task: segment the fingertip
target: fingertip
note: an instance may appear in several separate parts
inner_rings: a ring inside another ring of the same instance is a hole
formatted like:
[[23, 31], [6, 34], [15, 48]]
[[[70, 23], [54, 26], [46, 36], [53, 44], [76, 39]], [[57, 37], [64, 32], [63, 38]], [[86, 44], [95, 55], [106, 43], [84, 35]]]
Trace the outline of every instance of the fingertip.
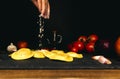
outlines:
[[41, 14], [40, 16], [44, 18], [45, 19], [49, 19], [51, 17]]

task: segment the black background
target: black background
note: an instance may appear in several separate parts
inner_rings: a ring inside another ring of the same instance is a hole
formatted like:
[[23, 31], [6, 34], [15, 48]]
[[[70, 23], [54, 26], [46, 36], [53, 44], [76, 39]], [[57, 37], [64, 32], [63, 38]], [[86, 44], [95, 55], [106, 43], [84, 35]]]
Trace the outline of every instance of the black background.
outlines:
[[[84, 1], [64, 0], [48, 0], [50, 1], [51, 9], [51, 13], [50, 18], [49, 20], [45, 20], [45, 30], [46, 36], [50, 36], [50, 34], [53, 30], [57, 30], [57, 33], [62, 35], [63, 36], [63, 40], [62, 44], [65, 45], [61, 47], [66, 47], [67, 44], [73, 42], [71, 41], [75, 41], [80, 35], [85, 35], [87, 36], [93, 33], [97, 34], [101, 39], [107, 39], [105, 38], [112, 40], [116, 39], [120, 34], [119, 29], [120, 24], [119, 23], [120, 19], [119, 13], [120, 15], [118, 2], [108, 2], [102, 1], [104, 2], [98, 1], [95, 2], [91, 1]], [[8, 1], [2, 0], [2, 2], [0, 2], [0, 45], [0, 49], [2, 50], [6, 49], [6, 46], [11, 43], [12, 41], [15, 45], [18, 41], [25, 40], [28, 42], [29, 42], [30, 47], [36, 48], [38, 45], [38, 38], [37, 36], [39, 31], [39, 27], [37, 23], [39, 13], [37, 9], [30, 0], [12, 0]]]

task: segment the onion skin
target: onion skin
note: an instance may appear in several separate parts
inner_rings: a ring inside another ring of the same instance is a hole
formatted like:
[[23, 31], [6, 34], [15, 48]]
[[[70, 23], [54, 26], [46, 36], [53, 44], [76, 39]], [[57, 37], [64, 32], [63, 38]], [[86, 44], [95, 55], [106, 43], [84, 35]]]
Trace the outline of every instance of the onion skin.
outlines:
[[100, 56], [93, 56], [92, 59], [97, 60], [98, 60]]
[[93, 56], [92, 59], [96, 60], [102, 64], [112, 64], [112, 62], [108, 59], [101, 55], [97, 56]]
[[9, 46], [8, 44], [7, 51], [12, 52], [18, 51], [17, 50], [17, 48], [12, 42]]

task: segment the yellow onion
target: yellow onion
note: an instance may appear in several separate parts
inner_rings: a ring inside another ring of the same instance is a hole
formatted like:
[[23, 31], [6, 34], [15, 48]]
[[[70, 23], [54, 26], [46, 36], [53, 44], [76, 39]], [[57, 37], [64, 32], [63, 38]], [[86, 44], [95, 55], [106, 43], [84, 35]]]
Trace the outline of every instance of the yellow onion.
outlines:
[[115, 42], [115, 49], [116, 53], [120, 56], [120, 35]]

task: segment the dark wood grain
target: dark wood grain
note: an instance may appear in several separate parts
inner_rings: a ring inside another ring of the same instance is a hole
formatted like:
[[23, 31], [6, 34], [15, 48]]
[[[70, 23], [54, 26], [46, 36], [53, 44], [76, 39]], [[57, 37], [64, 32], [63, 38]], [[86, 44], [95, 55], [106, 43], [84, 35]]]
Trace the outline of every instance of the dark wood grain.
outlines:
[[72, 79], [76, 78], [81, 79], [96, 79], [94, 78], [101, 79], [119, 79], [120, 77], [120, 70], [113, 70], [113, 69], [111, 70], [107, 69], [109, 70], [104, 69], [106, 70], [84, 70], [80, 69], [82, 70], [0, 70], [0, 79], [2, 78], [3, 79], [9, 78], [10, 79], [10, 78], [14, 79], [21, 78], [19, 79], [24, 78], [26, 79], [27, 78], [31, 79], [36, 78], [40, 78], [44, 79], [42, 78], [51, 79], [65, 79], [69, 78]]

